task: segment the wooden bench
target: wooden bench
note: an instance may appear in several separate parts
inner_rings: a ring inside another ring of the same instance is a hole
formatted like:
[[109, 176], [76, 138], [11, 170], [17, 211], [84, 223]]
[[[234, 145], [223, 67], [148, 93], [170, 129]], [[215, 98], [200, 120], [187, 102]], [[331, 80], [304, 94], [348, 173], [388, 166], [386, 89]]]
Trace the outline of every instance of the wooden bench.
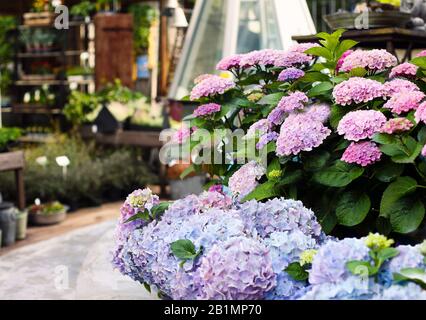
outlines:
[[[16, 188], [18, 197], [18, 207], [20, 210], [24, 210], [26, 206], [25, 196], [24, 179], [23, 173], [25, 165], [24, 152], [22, 151], [15, 152], [0, 153], [0, 172], [9, 171], [14, 171], [15, 173]], [[1, 191], [1, 185], [0, 187], [0, 193]]]

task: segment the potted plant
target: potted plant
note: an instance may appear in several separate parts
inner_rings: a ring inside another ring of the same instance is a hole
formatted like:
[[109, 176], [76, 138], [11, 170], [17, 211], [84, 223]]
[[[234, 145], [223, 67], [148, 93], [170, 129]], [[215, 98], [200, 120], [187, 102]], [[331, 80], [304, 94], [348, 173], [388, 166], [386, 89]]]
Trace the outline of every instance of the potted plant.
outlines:
[[96, 5], [96, 7], [97, 11], [104, 12], [119, 12], [121, 7], [121, 1], [117, 0], [97, 0]]
[[35, 225], [50, 225], [57, 224], [63, 222], [66, 218], [66, 214], [69, 208], [57, 201], [45, 204], [36, 204], [30, 207], [28, 210], [31, 223]]
[[28, 211], [24, 210], [26, 211], [21, 211], [17, 212], [16, 217], [16, 240], [23, 240], [26, 238], [28, 221]]
[[12, 203], [4, 202], [0, 202], [0, 229], [2, 232], [2, 245], [7, 246], [14, 244], [16, 239], [16, 218], [17, 210]]
[[407, 27], [411, 20], [411, 15], [412, 14], [400, 11], [400, 0], [384, 0], [374, 1], [369, 0], [357, 5], [354, 12], [341, 11], [324, 16], [324, 19], [332, 30], [336, 30], [341, 28], [350, 29], [357, 29], [357, 24], [356, 22], [362, 12], [368, 11], [368, 28], [393, 27]]
[[85, 20], [85, 18], [90, 17], [92, 13], [96, 11], [96, 5], [93, 3], [89, 1], [83, 1], [71, 7], [70, 13], [73, 19], [78, 21]]
[[15, 142], [22, 136], [22, 132], [21, 129], [13, 127], [8, 127], [10, 128], [2, 127], [4, 128], [0, 128], [0, 152], [4, 152], [9, 151], [9, 150], [13, 144]]

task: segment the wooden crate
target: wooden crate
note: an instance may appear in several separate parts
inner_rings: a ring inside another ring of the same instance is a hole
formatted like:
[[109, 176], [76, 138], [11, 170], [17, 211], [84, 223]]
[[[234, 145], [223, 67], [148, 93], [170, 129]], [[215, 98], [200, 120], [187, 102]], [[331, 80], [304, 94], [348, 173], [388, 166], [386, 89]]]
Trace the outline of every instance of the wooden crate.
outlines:
[[38, 13], [26, 13], [23, 15], [24, 21], [24, 25], [31, 26], [42, 26], [51, 25], [53, 24], [56, 17], [56, 13], [46, 12], [42, 12]]

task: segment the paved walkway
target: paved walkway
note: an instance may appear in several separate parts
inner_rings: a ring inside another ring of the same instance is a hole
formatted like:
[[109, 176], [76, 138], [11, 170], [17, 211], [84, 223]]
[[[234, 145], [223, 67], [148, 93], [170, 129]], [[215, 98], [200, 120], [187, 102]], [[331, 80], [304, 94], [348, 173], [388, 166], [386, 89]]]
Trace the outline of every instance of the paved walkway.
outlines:
[[0, 299], [97, 299], [154, 299], [156, 295], [149, 295], [143, 287], [118, 273], [112, 270], [110, 263], [110, 253], [113, 247], [113, 234], [115, 226], [115, 219], [66, 233], [62, 235], [17, 249], [0, 256]]

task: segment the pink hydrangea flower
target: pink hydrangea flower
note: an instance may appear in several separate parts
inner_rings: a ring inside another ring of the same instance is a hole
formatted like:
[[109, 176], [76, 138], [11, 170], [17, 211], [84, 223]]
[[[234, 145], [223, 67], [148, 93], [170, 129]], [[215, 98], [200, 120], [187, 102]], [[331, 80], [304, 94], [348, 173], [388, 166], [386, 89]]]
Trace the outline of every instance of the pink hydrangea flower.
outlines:
[[269, 49], [265, 49], [263, 50], [259, 50], [253, 51], [242, 56], [240, 62], [240, 67], [246, 68], [251, 67], [257, 65], [267, 66], [271, 66], [274, 65], [276, 60], [278, 56], [284, 52], [285, 51]]
[[382, 155], [382, 153], [379, 148], [375, 143], [370, 141], [362, 142], [357, 143], [353, 142], [345, 151], [343, 155], [341, 160], [347, 163], [360, 165], [364, 167], [368, 166], [380, 160]]
[[387, 82], [383, 85], [384, 92], [387, 97], [391, 97], [396, 94], [398, 93], [409, 92], [420, 91], [419, 87], [415, 84], [413, 82], [403, 79], [394, 79], [394, 80]]
[[315, 120], [320, 122], [325, 123], [327, 122], [331, 114], [331, 109], [329, 105], [324, 103], [320, 103], [312, 105], [304, 110], [306, 110], [305, 114], [311, 117]]
[[415, 113], [415, 119], [417, 123], [423, 122], [426, 123], [426, 102], [424, 102], [420, 104]]
[[426, 50], [424, 50], [422, 51], [415, 56], [417, 57], [426, 57]]
[[393, 134], [405, 132], [410, 130], [414, 125], [411, 121], [405, 118], [396, 118], [389, 120], [381, 129], [381, 133]]
[[348, 80], [341, 83], [336, 86], [333, 91], [333, 96], [337, 104], [344, 106], [349, 105], [354, 103], [356, 104], [365, 103], [380, 97], [383, 97], [384, 95], [383, 85], [379, 82], [374, 80], [357, 77], [353, 77]]
[[337, 130], [340, 135], [344, 135], [345, 139], [351, 141], [359, 141], [364, 139], [371, 138], [377, 133], [378, 133], [387, 121], [387, 120], [384, 114], [378, 111], [370, 110], [362, 110], [350, 112], [343, 117], [339, 123]]
[[275, 61], [274, 66], [277, 67], [289, 68], [309, 63], [313, 60], [313, 57], [307, 54], [295, 51], [290, 51], [284, 52], [284, 51], [280, 54], [279, 54]]
[[222, 94], [231, 89], [235, 88], [235, 83], [231, 80], [227, 79], [214, 75], [210, 77], [208, 77], [197, 84], [193, 89], [191, 93], [190, 98], [192, 101], [197, 100], [203, 97], [209, 97], [214, 96], [218, 94]]
[[220, 111], [221, 110], [221, 106], [219, 104], [213, 103], [208, 103], [210, 104], [205, 104], [198, 107], [194, 112], [194, 116], [199, 117], [203, 117], [211, 115], [216, 113]]
[[189, 139], [191, 135], [191, 131], [189, 128], [185, 127], [182, 127], [176, 131], [173, 136], [171, 142], [177, 144], [184, 144]]
[[392, 69], [389, 77], [391, 78], [402, 77], [407, 77], [411, 78], [416, 76], [418, 70], [417, 66], [410, 63], [402, 63]]
[[315, 47], [319, 47], [320, 45], [317, 43], [297, 43], [290, 47], [289, 51], [294, 52], [304, 53], [308, 50]]
[[216, 75], [208, 74], [204, 74], [200, 75], [194, 79], [194, 84], [198, 84], [203, 81], [207, 79], [215, 76]]
[[240, 66], [241, 60], [242, 59], [244, 55], [240, 54], [235, 54], [224, 58], [217, 64], [216, 69], [222, 71], [228, 71], [234, 68], [236, 68]]
[[305, 72], [304, 71], [297, 68], [291, 67], [293, 68], [289, 68], [285, 69], [279, 74], [278, 79], [279, 81], [283, 81], [284, 82], [297, 80], [301, 78], [305, 75]]
[[229, 184], [228, 185], [232, 193], [239, 198], [243, 198], [252, 192], [258, 185], [258, 180], [266, 174], [266, 169], [260, 164], [255, 161], [252, 161], [242, 166], [238, 171], [233, 174], [229, 180]]
[[353, 50], [347, 50], [341, 57], [338, 61], [337, 63], [336, 70], [338, 72], [340, 72], [341, 69], [345, 60], [348, 56], [354, 52]]
[[421, 102], [425, 98], [425, 94], [419, 91], [412, 92], [404, 92], [393, 95], [389, 101], [384, 105], [384, 108], [390, 109], [393, 113], [400, 114], [411, 111], [412, 110], [416, 110]]
[[298, 91], [294, 92], [289, 95], [282, 98], [278, 104], [278, 108], [282, 109], [284, 112], [289, 113], [294, 112], [292, 111], [303, 109], [306, 103], [308, 103], [309, 99], [305, 93]]
[[268, 132], [261, 136], [257, 144], [256, 143], [256, 148], [257, 150], [261, 150], [265, 147], [266, 147], [268, 143], [272, 141], [276, 141], [278, 139], [279, 135], [278, 133], [273, 131], [274, 132]]
[[319, 121], [315, 121], [309, 116], [303, 114], [293, 114], [287, 118], [281, 127], [280, 135], [277, 141], [277, 147], [276, 152], [278, 156], [284, 156], [297, 155], [303, 151], [311, 151], [322, 144], [327, 137], [331, 134], [331, 130], [326, 127]]
[[341, 68], [342, 72], [348, 72], [356, 68], [363, 68], [368, 70], [377, 71], [382, 71], [397, 65], [397, 58], [385, 50], [383, 49], [368, 50], [370, 51], [358, 50], [353, 52], [346, 57]]
[[276, 108], [272, 110], [272, 112], [268, 115], [267, 119], [271, 124], [276, 125], [281, 125], [284, 121], [286, 116], [286, 112], [281, 108], [280, 107], [276, 107]]
[[255, 123], [248, 129], [247, 134], [248, 137], [253, 137], [263, 135], [267, 133], [270, 129], [271, 128], [271, 124], [267, 119], [263, 119], [261, 120], [260, 120]]
[[422, 154], [421, 152], [422, 156], [426, 157], [426, 144], [422, 150]]

